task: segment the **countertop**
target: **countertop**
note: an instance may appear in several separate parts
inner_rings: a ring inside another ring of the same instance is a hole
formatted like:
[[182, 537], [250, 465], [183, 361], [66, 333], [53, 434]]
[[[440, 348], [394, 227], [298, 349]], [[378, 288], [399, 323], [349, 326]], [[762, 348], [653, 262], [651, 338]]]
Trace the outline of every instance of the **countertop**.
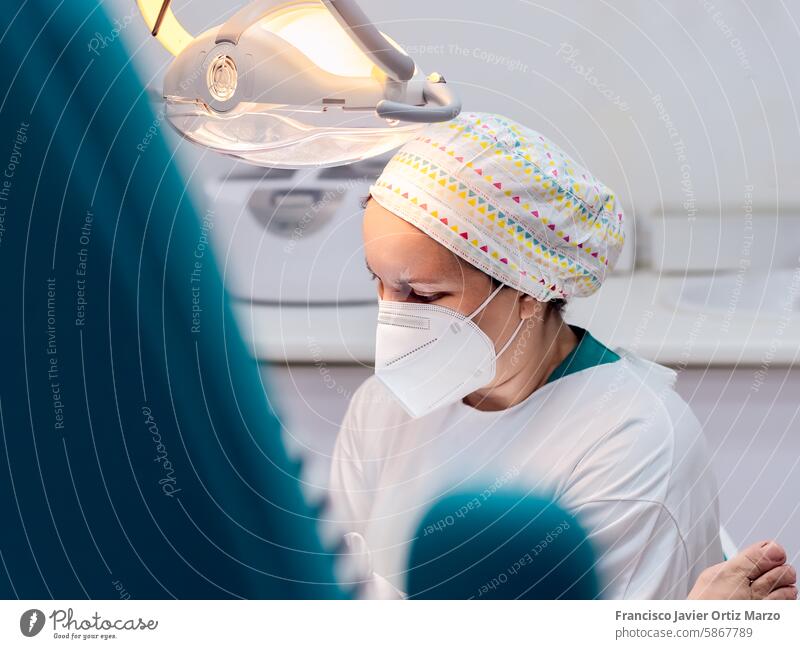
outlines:
[[[596, 294], [588, 298], [575, 300], [568, 306], [566, 320], [589, 329], [603, 343], [624, 347], [654, 361], [674, 367], [747, 365], [752, 366], [800, 366], [800, 313], [797, 309], [797, 295], [800, 290], [800, 272], [791, 276], [791, 285], [787, 287], [785, 273], [778, 290], [773, 291], [758, 278], [727, 276], [713, 281], [712, 288], [723, 288], [715, 294], [707, 289], [709, 278], [659, 275], [651, 272], [637, 272], [630, 275], [610, 277]], [[677, 298], [683, 292], [689, 293], [691, 300], [679, 304]], [[760, 297], [749, 290], [755, 287], [764, 294]]]
[[[709, 292], [710, 277], [660, 275], [649, 271], [638, 271], [631, 274], [611, 276], [594, 296], [574, 300], [566, 309], [566, 321], [586, 328], [607, 345], [624, 347], [654, 361], [674, 367], [705, 366], [800, 366], [800, 271], [783, 275], [780, 282], [744, 275], [715, 278]], [[237, 308], [245, 335], [251, 342], [253, 353], [262, 360], [284, 363], [370, 363], [373, 356], [376, 304], [307, 306], [252, 305], [238, 302]], [[689, 299], [677, 300], [683, 291]]]

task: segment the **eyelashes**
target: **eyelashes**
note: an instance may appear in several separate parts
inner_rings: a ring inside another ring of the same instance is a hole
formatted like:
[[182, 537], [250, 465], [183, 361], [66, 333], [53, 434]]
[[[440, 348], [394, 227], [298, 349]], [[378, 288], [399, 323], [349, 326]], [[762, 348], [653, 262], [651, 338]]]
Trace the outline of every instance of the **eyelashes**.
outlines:
[[439, 293], [428, 295], [423, 295], [411, 290], [410, 296], [417, 300], [421, 302], [426, 303], [434, 302], [442, 298], [446, 294]]
[[[444, 297], [445, 293], [438, 293], [430, 295], [423, 295], [416, 292], [410, 287], [406, 287], [408, 292], [405, 298], [418, 302], [427, 303], [434, 302]], [[376, 281], [381, 282], [380, 278], [370, 269], [367, 267], [367, 271], [372, 281]]]

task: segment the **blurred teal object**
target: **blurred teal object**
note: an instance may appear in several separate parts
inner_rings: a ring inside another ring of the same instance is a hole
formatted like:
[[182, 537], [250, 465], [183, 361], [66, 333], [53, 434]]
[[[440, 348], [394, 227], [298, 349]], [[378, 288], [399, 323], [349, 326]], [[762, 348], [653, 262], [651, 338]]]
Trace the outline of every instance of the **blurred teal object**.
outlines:
[[418, 529], [410, 556], [406, 593], [413, 599], [596, 599], [599, 594], [594, 553], [579, 523], [552, 500], [510, 491], [487, 490], [450, 495], [437, 502], [424, 518]]
[[160, 132], [161, 126], [118, 38], [93, 52], [87, 44], [115, 29], [99, 2], [28, 0], [19, 8], [9, 6], [0, 16], [3, 56], [0, 113], [0, 273], [3, 285], [0, 476], [0, 595], [4, 598], [335, 598], [343, 594], [333, 578], [332, 556], [323, 548], [316, 530], [316, 513], [302, 498], [297, 470], [281, 443], [279, 422], [268, 406], [258, 369], [240, 339], [206, 236], [209, 224], [196, 213]]

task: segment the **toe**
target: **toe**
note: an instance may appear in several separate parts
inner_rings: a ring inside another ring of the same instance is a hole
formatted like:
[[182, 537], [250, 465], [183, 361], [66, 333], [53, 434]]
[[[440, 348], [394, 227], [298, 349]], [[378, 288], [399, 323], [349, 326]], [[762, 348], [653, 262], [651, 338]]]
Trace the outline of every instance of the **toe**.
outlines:
[[749, 579], [755, 580], [771, 570], [784, 564], [786, 560], [786, 553], [782, 546], [773, 541], [763, 541], [750, 546], [729, 560], [730, 567], [739, 571]]
[[798, 595], [798, 590], [796, 586], [786, 586], [769, 593], [765, 599], [774, 600], [796, 600]]
[[789, 565], [782, 565], [767, 572], [757, 579], [753, 581], [751, 588], [753, 598], [758, 599], [766, 598], [772, 592], [787, 587], [795, 586], [797, 579], [797, 574], [794, 568]]

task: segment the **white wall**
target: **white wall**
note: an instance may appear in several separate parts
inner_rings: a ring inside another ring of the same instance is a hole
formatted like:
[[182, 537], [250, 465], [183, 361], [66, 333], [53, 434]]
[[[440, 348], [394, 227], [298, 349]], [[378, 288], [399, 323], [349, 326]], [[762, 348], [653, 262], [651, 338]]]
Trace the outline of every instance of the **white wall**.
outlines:
[[[699, 206], [741, 203], [744, 184], [756, 185], [756, 203], [798, 202], [800, 187], [795, 181], [800, 167], [797, 100], [800, 89], [800, 70], [795, 63], [800, 36], [800, 3], [755, 2], [719, 1], [716, 8], [705, 10], [710, 3], [697, 0], [670, 0], [665, 2], [564, 0], [537, 3], [517, 0], [478, 2], [408, 0], [402, 3], [365, 2], [374, 17], [397, 20], [386, 28], [409, 48], [418, 52], [419, 63], [426, 69], [438, 69], [459, 86], [466, 108], [503, 112], [552, 136], [584, 159], [592, 170], [623, 194], [626, 205], [649, 210], [663, 203], [683, 203], [678, 143], [683, 143], [692, 191]], [[666, 112], [676, 129], [672, 137], [662, 119]]]

